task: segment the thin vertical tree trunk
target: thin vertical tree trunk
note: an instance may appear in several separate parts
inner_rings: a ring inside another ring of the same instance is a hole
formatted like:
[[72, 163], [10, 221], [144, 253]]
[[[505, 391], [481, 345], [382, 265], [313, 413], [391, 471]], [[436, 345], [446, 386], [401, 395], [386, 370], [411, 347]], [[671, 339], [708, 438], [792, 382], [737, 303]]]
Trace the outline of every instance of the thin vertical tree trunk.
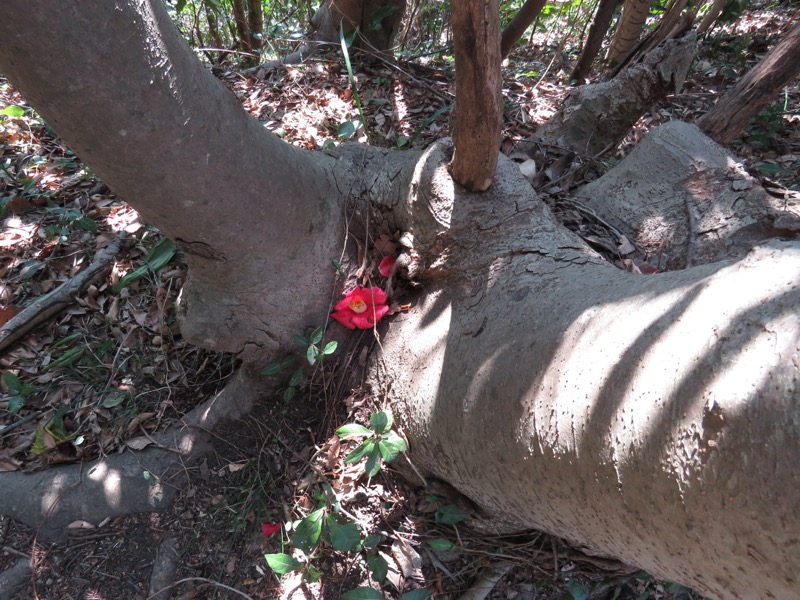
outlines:
[[234, 17], [237, 27], [237, 31], [240, 42], [240, 49], [244, 52], [252, 52], [252, 40], [250, 35], [248, 21], [245, 12], [244, 0], [232, 0], [232, 4]]
[[576, 80], [579, 85], [588, 74], [592, 64], [599, 53], [603, 40], [608, 30], [614, 13], [621, 0], [601, 0], [599, 5], [585, 44], [580, 57], [570, 77], [571, 80]]
[[204, 10], [208, 25], [209, 32], [217, 49], [221, 49], [225, 47], [219, 31], [217, 16], [212, 8], [209, 7], [208, 0], [203, 1]]
[[248, 6], [248, 24], [251, 43], [251, 50], [259, 50], [262, 46], [262, 38], [264, 23], [262, 6], [260, 0], [247, 0]]
[[705, 33], [716, 21], [719, 17], [726, 3], [726, 0], [713, 0], [712, 5], [700, 24], [697, 29], [698, 34]]
[[484, 191], [491, 185], [497, 166], [502, 119], [500, 31], [499, 22], [499, 9], [497, 0], [454, 0], [452, 10], [457, 97], [451, 124], [455, 152], [449, 167], [452, 177], [458, 184], [471, 191]]
[[506, 27], [503, 30], [501, 36], [501, 55], [503, 58], [507, 57], [515, 42], [519, 39], [538, 16], [545, 5], [547, 0], [527, 0]]
[[622, 14], [615, 33], [607, 57], [610, 64], [615, 65], [633, 49], [638, 39], [650, 10], [653, 0], [626, 0], [623, 9]]
[[800, 23], [797, 23], [781, 42], [777, 45], [731, 89], [719, 100], [715, 106], [698, 121], [698, 126], [718, 143], [729, 144], [738, 137], [752, 118], [756, 115], [776, 97], [780, 90], [796, 78], [800, 70]]

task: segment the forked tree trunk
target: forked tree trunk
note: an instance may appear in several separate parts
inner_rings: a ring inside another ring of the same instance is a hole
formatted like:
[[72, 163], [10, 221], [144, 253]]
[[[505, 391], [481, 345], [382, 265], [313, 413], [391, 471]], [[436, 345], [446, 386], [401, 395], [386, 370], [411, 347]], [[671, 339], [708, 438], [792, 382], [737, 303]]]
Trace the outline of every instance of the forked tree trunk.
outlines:
[[[500, 157], [495, 185], [482, 195], [454, 184], [446, 166], [453, 150], [445, 140], [420, 154], [349, 145], [321, 155], [291, 149], [245, 114], [233, 96], [198, 63], [170, 22], [161, 0], [67, 1], [48, 11], [23, 0], [0, 3], [0, 69], [112, 188], [182, 244], [191, 268], [182, 327], [192, 342], [237, 352], [256, 369], [290, 342], [292, 334], [324, 321], [334, 279], [329, 263], [343, 245], [345, 203], [354, 216], [351, 226], [368, 226], [371, 234], [402, 232], [401, 274], [418, 284], [402, 298], [411, 308], [382, 321], [377, 329], [384, 355], [373, 362], [372, 389], [395, 407], [420, 472], [450, 482], [479, 507], [474, 524], [505, 532], [539, 528], [719, 598], [799, 597], [800, 445], [800, 315], [800, 244], [776, 241], [751, 251], [746, 257], [655, 276], [636, 276], [606, 264], [576, 236], [563, 229], [510, 160]], [[38, 487], [19, 493], [29, 479], [22, 473], [1, 474], [0, 484], [16, 491], [0, 495], [0, 513], [13, 514], [45, 532], [50, 518], [70, 522], [59, 509], [68, 504], [75, 518], [96, 519], [98, 504], [117, 512], [129, 485], [136, 489], [137, 507], [157, 503], [128, 456], [119, 455], [79, 468], [33, 476]], [[189, 419], [187, 431], [222, 418], [227, 400], [241, 417], [240, 397], [250, 397], [264, 382], [242, 375], [228, 392]], [[662, 149], [693, 160], [689, 170], [699, 173], [707, 160], [688, 143], [694, 135], [654, 133]], [[657, 162], [639, 176], [652, 180], [662, 166]], [[192, 440], [180, 436], [172, 442], [181, 453]]]
[[570, 76], [571, 80], [576, 81], [580, 85], [588, 74], [591, 68], [593, 62], [599, 53], [605, 36], [608, 31], [614, 12], [621, 0], [600, 0], [599, 5], [580, 56]]
[[769, 51], [765, 57], [731, 88], [698, 122], [699, 127], [711, 137], [721, 144], [730, 144], [740, 135], [751, 119], [776, 98], [779, 92], [800, 74], [800, 23], [797, 23], [781, 42]]
[[499, 13], [497, 0], [456, 0], [453, 5], [454, 54], [455, 58], [457, 99], [452, 118], [451, 126], [455, 149], [450, 168], [454, 180], [470, 191], [484, 191], [491, 185], [498, 159], [502, 118], [502, 87], [500, 46]]
[[502, 31], [501, 38], [501, 57], [506, 58], [516, 42], [525, 32], [538, 16], [548, 0], [527, 0], [513, 18], [505, 27]]

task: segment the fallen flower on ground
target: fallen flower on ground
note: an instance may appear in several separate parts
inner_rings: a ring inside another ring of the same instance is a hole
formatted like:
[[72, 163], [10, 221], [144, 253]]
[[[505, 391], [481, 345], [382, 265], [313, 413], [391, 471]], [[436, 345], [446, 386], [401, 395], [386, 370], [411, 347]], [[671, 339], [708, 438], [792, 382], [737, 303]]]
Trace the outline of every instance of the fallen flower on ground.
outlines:
[[261, 529], [263, 534], [268, 537], [280, 531], [281, 529], [281, 524], [279, 523], [272, 524], [268, 523], [261, 523]]
[[384, 277], [388, 277], [396, 261], [394, 257], [388, 256], [383, 258], [379, 265], [379, 270], [380, 274]]
[[352, 329], [356, 328], [367, 329], [371, 328], [388, 312], [389, 308], [386, 304], [387, 297], [385, 292], [379, 288], [373, 287], [365, 288], [357, 285], [352, 291], [348, 292], [340, 302], [336, 304], [334, 313], [330, 316], [346, 327]]

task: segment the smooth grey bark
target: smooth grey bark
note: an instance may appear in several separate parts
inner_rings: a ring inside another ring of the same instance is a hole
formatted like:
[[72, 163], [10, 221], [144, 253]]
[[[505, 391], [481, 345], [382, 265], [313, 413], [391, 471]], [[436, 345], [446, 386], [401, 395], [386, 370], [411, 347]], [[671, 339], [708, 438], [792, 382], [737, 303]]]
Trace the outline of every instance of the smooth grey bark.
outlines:
[[182, 294], [182, 334], [193, 343], [221, 351], [241, 353], [245, 360], [264, 360], [309, 324], [324, 322], [329, 296], [318, 291], [330, 289], [334, 279], [329, 263], [341, 250], [337, 237], [343, 226], [337, 191], [324, 188], [326, 166], [334, 162], [320, 154], [311, 155], [282, 142], [243, 111], [236, 97], [199, 64], [171, 22], [160, 0], [133, 0], [118, 3], [65, 1], [53, 6], [22, 0], [14, 0], [0, 4], [0, 68], [57, 132], [115, 192], [136, 206], [145, 221], [156, 224], [184, 250], [191, 274]]
[[[746, 258], [655, 276], [637, 276], [615, 269], [558, 224], [512, 163], [501, 157], [495, 183], [486, 194], [466, 194], [446, 173], [453, 149], [444, 141], [420, 155], [350, 146], [317, 156], [291, 149], [260, 128], [184, 49], [157, 0], [118, 2], [111, 8], [99, 0], [38, 9], [20, 1], [0, 4], [0, 67], [110, 186], [181, 243], [188, 253], [193, 284], [183, 325], [191, 340], [213, 348], [236, 349], [252, 366], [306, 324], [322, 323], [333, 281], [324, 268], [344, 243], [343, 215], [374, 233], [402, 231], [401, 270], [418, 286], [409, 311], [395, 315], [379, 328], [384, 355], [374, 366], [373, 387], [392, 403], [412, 446], [412, 460], [430, 475], [449, 482], [483, 509], [479, 525], [500, 530], [542, 529], [720, 598], [800, 596], [795, 570], [800, 561], [800, 517], [798, 349], [800, 342], [800, 246], [776, 241], [750, 251]], [[82, 518], [118, 478], [118, 472], [75, 490], [64, 479], [82, 484], [79, 469], [55, 472], [46, 490], [47, 498], [61, 497], [57, 509], [75, 493], [72, 514], [58, 514], [42, 502], [30, 523], [51, 526]], [[238, 412], [236, 401], [253, 398], [260, 382], [245, 377], [200, 412], [202, 429]], [[32, 480], [6, 472], [0, 483], [23, 490]], [[6, 497], [0, 495], [0, 512], [8, 513]]]
[[447, 186], [447, 148], [439, 144], [427, 153], [410, 197], [418, 210], [431, 206], [430, 228], [416, 236], [422, 247], [429, 247], [442, 267], [432, 269], [413, 310], [390, 321], [373, 383], [375, 393], [387, 394], [411, 443], [411, 461], [432, 477], [447, 481], [483, 510], [479, 520], [488, 528], [506, 532], [531, 527], [562, 536], [593, 553], [611, 555], [665, 579], [680, 582], [714, 598], [791, 598], [800, 593], [795, 567], [800, 559], [800, 474], [800, 399], [797, 350], [800, 339], [800, 244], [774, 241], [753, 250], [742, 260], [720, 262], [656, 276], [633, 275], [602, 263], [580, 241], [557, 226], [545, 205], [536, 199], [514, 165], [501, 159], [496, 186], [478, 197]]

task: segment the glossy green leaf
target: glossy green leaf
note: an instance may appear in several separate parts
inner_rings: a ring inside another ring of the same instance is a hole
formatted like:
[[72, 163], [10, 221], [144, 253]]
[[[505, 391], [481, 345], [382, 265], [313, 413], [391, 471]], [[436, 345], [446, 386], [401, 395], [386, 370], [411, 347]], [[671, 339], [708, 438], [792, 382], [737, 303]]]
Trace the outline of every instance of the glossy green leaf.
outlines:
[[383, 460], [388, 463], [392, 461], [402, 452], [407, 451], [407, 445], [405, 441], [393, 431], [390, 431], [387, 435], [383, 436], [378, 445]]
[[337, 437], [344, 438], [354, 436], [359, 436], [370, 435], [373, 433], [369, 429], [359, 424], [351, 423], [342, 426], [336, 430]]
[[299, 385], [303, 379], [304, 373], [302, 367], [296, 370], [293, 374], [288, 384], [291, 387], [295, 387]]
[[447, 525], [453, 525], [463, 521], [469, 518], [469, 515], [465, 513], [455, 505], [450, 504], [440, 507], [435, 514], [435, 522]]
[[306, 352], [306, 357], [309, 364], [313, 366], [315, 364], [320, 353], [316, 346], [312, 345], [309, 345]]
[[266, 554], [264, 557], [269, 567], [276, 573], [282, 575], [290, 572], [302, 570], [303, 565], [289, 554], [281, 553], [277, 554]]
[[380, 452], [376, 444], [374, 448], [370, 453], [365, 466], [365, 471], [369, 477], [373, 477], [380, 471], [381, 465], [381, 457]]
[[383, 539], [380, 534], [373, 533], [368, 535], [364, 540], [363, 545], [364, 547], [371, 548], [377, 547]]
[[384, 582], [388, 574], [388, 563], [383, 557], [376, 553], [372, 552], [368, 552], [366, 558], [372, 580], [380, 583]]
[[300, 346], [304, 348], [308, 346], [309, 342], [303, 337], [299, 335], [294, 335], [293, 338], [296, 343]]
[[331, 544], [334, 549], [344, 552], [350, 552], [356, 549], [359, 545], [361, 541], [360, 529], [352, 522], [341, 523], [332, 515], [326, 515], [326, 522]]
[[0, 113], [5, 116], [16, 118], [24, 116], [25, 111], [23, 107], [15, 105], [11, 105], [4, 108]]
[[321, 327], [317, 327], [310, 335], [310, 343], [315, 345], [320, 343], [323, 337], [323, 331]]
[[146, 276], [149, 271], [155, 272], [167, 265], [174, 256], [176, 251], [175, 243], [169, 238], [163, 236], [154, 246], [149, 252], [144, 265], [125, 275], [117, 284], [114, 288], [114, 292], [118, 292], [128, 285]]
[[273, 362], [268, 364], [259, 372], [263, 375], [273, 375], [280, 371], [282, 367], [281, 363]]
[[334, 353], [338, 347], [338, 342], [334, 340], [327, 343], [322, 351], [322, 354], [326, 355], [330, 355]]
[[343, 593], [341, 597], [342, 600], [384, 600], [384, 595], [372, 588], [363, 586], [350, 591]]
[[377, 451], [375, 439], [370, 438], [361, 443], [359, 446], [345, 457], [345, 464], [351, 464], [359, 461], [369, 454], [373, 452], [373, 450]]
[[374, 413], [370, 417], [370, 427], [375, 433], [380, 434], [385, 433], [393, 427], [393, 418], [391, 412], [384, 410]]
[[450, 551], [456, 548], [454, 544], [448, 540], [443, 538], [436, 538], [427, 541], [428, 546], [435, 551], [440, 552], [445, 552]]
[[312, 583], [318, 581], [322, 576], [322, 572], [318, 569], [312, 565], [307, 565], [304, 574], [304, 579]]
[[307, 554], [311, 553], [312, 548], [316, 546], [319, 542], [322, 531], [323, 517], [326, 509], [322, 508], [311, 513], [300, 522], [290, 539], [294, 546]]

